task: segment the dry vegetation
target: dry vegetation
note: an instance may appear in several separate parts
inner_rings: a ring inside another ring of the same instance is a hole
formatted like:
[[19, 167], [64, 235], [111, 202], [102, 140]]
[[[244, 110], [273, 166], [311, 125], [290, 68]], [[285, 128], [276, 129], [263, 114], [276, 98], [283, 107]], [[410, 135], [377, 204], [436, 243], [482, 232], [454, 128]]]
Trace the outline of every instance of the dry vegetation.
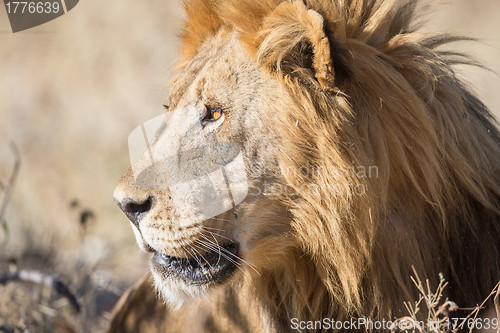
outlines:
[[[111, 308], [119, 295], [147, 270], [147, 258], [139, 253], [126, 219], [112, 202], [112, 190], [119, 176], [128, 166], [127, 135], [138, 124], [162, 112], [161, 104], [167, 93], [164, 84], [168, 79], [176, 48], [176, 29], [181, 13], [179, 1], [154, 0], [146, 2], [84, 0], [67, 15], [45, 25], [14, 35], [10, 33], [5, 12], [0, 6], [0, 185], [0, 202], [6, 210], [0, 213], [0, 275], [6, 276], [33, 269], [63, 283], [75, 297], [81, 309], [78, 313], [67, 297], [43, 283], [13, 281], [3, 284], [0, 277], [0, 332], [98, 332], [105, 326]], [[424, 29], [451, 32], [485, 39], [483, 43], [464, 47], [488, 67], [500, 73], [500, 3], [496, 0], [452, 0], [430, 16], [431, 24]], [[495, 114], [500, 115], [499, 79], [495, 73], [474, 69], [462, 68], [463, 72]], [[436, 294], [424, 289], [426, 285], [417, 279], [417, 286], [422, 289], [423, 298], [409, 307], [409, 319], [414, 318], [418, 311], [428, 311], [429, 316], [441, 316], [440, 307], [447, 302], [439, 297], [441, 289]], [[15, 142], [19, 150], [20, 164], [16, 178], [12, 178], [17, 159], [8, 142]]]
[[[496, 285], [488, 296], [483, 302], [472, 309], [469, 309], [469, 313], [465, 315], [458, 315], [457, 312], [462, 309], [454, 302], [444, 297], [445, 291], [448, 284], [441, 274], [439, 284], [436, 290], [432, 291], [430, 287], [429, 280], [422, 281], [415, 271], [415, 275], [412, 279], [420, 294], [420, 298], [413, 302], [405, 302], [405, 307], [407, 311], [408, 315], [397, 319], [393, 322], [395, 327], [391, 332], [437, 333], [475, 332], [477, 328], [484, 328], [484, 322], [479, 314], [485, 309], [491, 307], [492, 300], [495, 307], [495, 314], [491, 312], [487, 315], [495, 315], [500, 321], [500, 282]], [[483, 332], [496, 332], [494, 328]], [[488, 329], [492, 326], [489, 320]], [[498, 327], [498, 321], [497, 324], [493, 327]]]

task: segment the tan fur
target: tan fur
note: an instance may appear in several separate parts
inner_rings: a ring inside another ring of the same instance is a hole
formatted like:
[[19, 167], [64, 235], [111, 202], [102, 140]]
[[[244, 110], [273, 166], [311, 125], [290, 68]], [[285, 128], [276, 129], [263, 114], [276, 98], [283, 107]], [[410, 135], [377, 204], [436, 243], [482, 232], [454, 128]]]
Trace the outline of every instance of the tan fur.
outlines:
[[[290, 318], [305, 320], [338, 319], [363, 316], [388, 320], [404, 314], [402, 302], [418, 298], [411, 280], [413, 266], [419, 276], [429, 278], [431, 287], [437, 285], [439, 272], [450, 282], [449, 297], [463, 307], [475, 306], [500, 279], [500, 136], [489, 111], [456, 77], [451, 65], [470, 61], [459, 54], [440, 51], [436, 48], [455, 38], [439, 35], [422, 35], [411, 30], [416, 1], [370, 0], [333, 1], [321, 0], [291, 1], [267, 0], [191, 0], [186, 2], [188, 18], [182, 39], [184, 59], [172, 89], [170, 107], [182, 106], [198, 99], [205, 103], [217, 99], [229, 109], [228, 118], [220, 129], [219, 138], [236, 141], [242, 147], [252, 180], [262, 181], [268, 167], [280, 170], [265, 198], [256, 198], [239, 208], [240, 220], [236, 226], [228, 224], [222, 226], [244, 246], [243, 257], [254, 265], [259, 274], [249, 268], [213, 293], [203, 313], [212, 321], [234, 319], [231, 325], [209, 331], [245, 331], [243, 326], [250, 325], [252, 331], [290, 331]], [[376, 177], [361, 177], [351, 170], [353, 166], [377, 167]], [[252, 303], [245, 321], [238, 303]], [[133, 191], [129, 178], [120, 184], [124, 192]], [[303, 177], [296, 172], [305, 166], [312, 171]], [[259, 325], [250, 324], [262, 317], [267, 319]], [[176, 331], [189, 331], [189, 326], [181, 326]], [[235, 307], [221, 306], [232, 300]], [[355, 191], [360, 187], [367, 189], [362, 194]], [[187, 318], [186, 325], [197, 318]]]

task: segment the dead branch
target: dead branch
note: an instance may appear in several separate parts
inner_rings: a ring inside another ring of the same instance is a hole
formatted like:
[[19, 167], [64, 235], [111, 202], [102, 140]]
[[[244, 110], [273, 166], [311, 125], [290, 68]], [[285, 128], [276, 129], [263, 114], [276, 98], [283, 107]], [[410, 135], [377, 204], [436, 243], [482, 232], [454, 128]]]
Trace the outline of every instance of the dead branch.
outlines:
[[0, 275], [0, 285], [2, 285], [12, 281], [26, 282], [33, 283], [45, 286], [54, 289], [58, 293], [63, 296], [68, 300], [75, 311], [78, 312], [80, 311], [80, 306], [76, 298], [66, 285], [62, 282], [56, 277], [37, 271], [31, 270], [21, 270], [14, 273], [9, 273]]
[[15, 158], [13, 170], [10, 178], [5, 189], [4, 195], [0, 207], [0, 221], [3, 219], [7, 205], [10, 199], [17, 176], [20, 168], [21, 162], [20, 155], [19, 151], [17, 147], [14, 143], [10, 143], [10, 146]]
[[458, 327], [459, 330], [463, 329], [466, 322], [468, 322], [469, 318], [473, 317], [473, 322], [475, 322], [479, 313], [479, 311], [485, 308], [484, 306], [493, 295], [496, 295], [494, 299], [496, 299], [498, 294], [498, 290], [500, 289], [500, 282], [498, 282], [495, 286], [491, 292], [487, 297], [480, 305], [476, 306], [474, 310], [466, 317], [462, 320], [461, 324]]
[[[496, 294], [494, 298], [494, 303], [496, 311], [497, 318], [500, 322], [500, 281], [498, 285], [497, 283], [497, 290]], [[500, 333], [500, 326], [497, 331], [499, 333]]]

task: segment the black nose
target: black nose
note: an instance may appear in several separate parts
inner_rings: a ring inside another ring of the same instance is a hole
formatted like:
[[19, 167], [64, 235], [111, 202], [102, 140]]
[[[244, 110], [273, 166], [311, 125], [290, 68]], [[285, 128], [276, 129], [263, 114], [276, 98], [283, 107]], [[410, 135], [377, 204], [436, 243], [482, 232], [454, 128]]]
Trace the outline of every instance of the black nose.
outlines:
[[138, 202], [133, 199], [129, 198], [126, 199], [122, 202], [118, 203], [118, 205], [130, 220], [136, 227], [139, 227], [139, 222], [147, 212], [151, 209], [152, 205], [152, 200], [149, 196], [144, 202]]

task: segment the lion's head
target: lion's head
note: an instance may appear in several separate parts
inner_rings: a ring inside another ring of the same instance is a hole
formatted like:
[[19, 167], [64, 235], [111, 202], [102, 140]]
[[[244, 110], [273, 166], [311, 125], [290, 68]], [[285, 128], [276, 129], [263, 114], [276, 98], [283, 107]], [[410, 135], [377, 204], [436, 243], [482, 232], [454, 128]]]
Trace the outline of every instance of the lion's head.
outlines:
[[[463, 86], [450, 66], [467, 58], [435, 49], [450, 38], [414, 33], [411, 22], [416, 2], [388, 0], [340, 1], [312, 0], [191, 0], [186, 3], [188, 17], [183, 36], [183, 61], [171, 87], [167, 115], [171, 113], [142, 157], [161, 156], [159, 168], [130, 169], [116, 187], [114, 198], [129, 218], [141, 249], [153, 253], [151, 267], [157, 288], [168, 304], [176, 306], [226, 284], [252, 286], [256, 296], [278, 321], [293, 316], [312, 319], [350, 314], [386, 316], [402, 308], [403, 301], [414, 297], [411, 279], [412, 268], [436, 284], [440, 271], [452, 282], [451, 296], [464, 305], [474, 305], [500, 275], [500, 200], [500, 137], [488, 110]], [[240, 190], [231, 187], [232, 176], [245, 184]], [[211, 180], [208, 192], [197, 180], [202, 178]], [[201, 206], [214, 212], [198, 214]]]
[[[213, 285], [220, 284], [231, 278], [238, 271], [242, 273], [249, 269], [257, 269], [250, 258], [257, 243], [265, 242], [268, 237], [283, 235], [290, 230], [290, 218], [285, 207], [277, 199], [260, 192], [259, 182], [264, 180], [264, 169], [277, 164], [276, 149], [279, 143], [278, 133], [274, 132], [269, 120], [275, 117], [269, 106], [287, 99], [276, 80], [265, 76], [261, 69], [249, 58], [236, 33], [222, 30], [203, 46], [174, 82], [168, 109], [180, 117], [173, 117], [175, 121], [188, 122], [190, 117], [199, 122], [198, 133], [203, 139], [235, 144], [242, 154], [248, 186], [246, 199], [229, 210], [215, 216], [206, 215], [207, 219], [179, 221], [174, 201], [175, 197], [168, 189], [151, 189], [138, 187], [132, 168], [122, 179], [115, 192], [116, 199], [131, 221], [141, 249], [155, 253], [151, 266], [158, 288], [169, 302], [181, 304], [186, 295], [198, 295]], [[193, 193], [185, 192], [185, 196], [202, 196], [195, 199], [202, 205], [217, 206], [223, 204], [224, 197], [201, 194], [193, 189]], [[198, 166], [206, 170], [219, 170], [216, 162]], [[198, 141], [198, 135], [184, 134], [193, 141]], [[171, 141], [160, 138], [156, 140], [172, 146]], [[183, 124], [169, 124], [172, 128], [177, 129]], [[210, 147], [213, 155], [215, 147]], [[175, 163], [167, 158], [169, 164]]]

